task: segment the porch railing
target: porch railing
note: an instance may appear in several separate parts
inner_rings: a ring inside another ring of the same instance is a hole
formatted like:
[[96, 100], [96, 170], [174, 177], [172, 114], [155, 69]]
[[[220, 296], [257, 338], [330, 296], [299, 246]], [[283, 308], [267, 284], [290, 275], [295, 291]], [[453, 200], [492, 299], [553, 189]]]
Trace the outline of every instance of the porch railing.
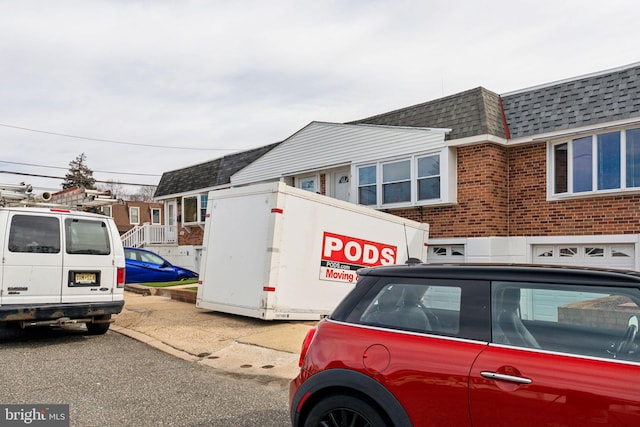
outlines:
[[122, 235], [121, 234], [121, 239], [124, 247], [141, 247], [154, 244], [176, 244], [178, 235], [177, 232], [177, 226], [142, 224], [144, 225], [137, 225]]

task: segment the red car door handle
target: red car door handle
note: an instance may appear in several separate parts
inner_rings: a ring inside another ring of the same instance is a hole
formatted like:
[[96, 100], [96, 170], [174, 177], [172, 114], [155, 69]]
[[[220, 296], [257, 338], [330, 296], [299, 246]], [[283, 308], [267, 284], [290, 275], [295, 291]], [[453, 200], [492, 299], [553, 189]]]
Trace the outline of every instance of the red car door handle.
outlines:
[[532, 380], [528, 378], [509, 375], [486, 371], [482, 371], [481, 376], [485, 378], [499, 381], [503, 381], [510, 382], [518, 384], [531, 384]]

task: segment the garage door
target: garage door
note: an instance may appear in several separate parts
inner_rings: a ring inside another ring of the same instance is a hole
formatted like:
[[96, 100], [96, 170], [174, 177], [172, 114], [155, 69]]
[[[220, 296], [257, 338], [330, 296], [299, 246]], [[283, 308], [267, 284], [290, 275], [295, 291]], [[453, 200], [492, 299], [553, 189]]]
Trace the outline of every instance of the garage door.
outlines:
[[586, 244], [582, 245], [563, 244], [559, 245], [533, 245], [533, 262], [539, 264], [556, 264], [580, 266], [603, 267], [629, 269], [635, 269], [635, 248], [633, 244]]
[[432, 263], [460, 263], [465, 262], [465, 245], [457, 244], [455, 245], [437, 245], [429, 246], [428, 251], [427, 262]]

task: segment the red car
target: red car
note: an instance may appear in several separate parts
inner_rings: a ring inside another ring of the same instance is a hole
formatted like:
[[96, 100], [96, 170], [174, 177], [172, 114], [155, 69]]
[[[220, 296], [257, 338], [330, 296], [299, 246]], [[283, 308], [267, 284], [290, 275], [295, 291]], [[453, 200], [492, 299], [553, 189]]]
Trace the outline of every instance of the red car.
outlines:
[[593, 426], [640, 427], [640, 349], [637, 336], [640, 313], [640, 273], [580, 268], [485, 264], [481, 265], [420, 265], [383, 267], [361, 270], [358, 284], [329, 317], [321, 321], [306, 337], [300, 359], [301, 373], [290, 383], [290, 407], [293, 426], [472, 426], [476, 427], [569, 426], [582, 427]]

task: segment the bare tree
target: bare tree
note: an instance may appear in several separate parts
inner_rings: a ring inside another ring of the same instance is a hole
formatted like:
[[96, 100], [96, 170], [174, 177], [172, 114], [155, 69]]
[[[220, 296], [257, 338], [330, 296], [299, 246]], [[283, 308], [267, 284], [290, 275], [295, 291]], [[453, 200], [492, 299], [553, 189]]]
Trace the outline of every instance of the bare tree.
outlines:
[[138, 192], [134, 194], [135, 200], [148, 202], [153, 201], [153, 197], [155, 193], [157, 186], [147, 185], [145, 186], [141, 186], [138, 191]]
[[100, 190], [110, 191], [113, 198], [120, 199], [126, 199], [126, 193], [124, 188], [119, 181], [108, 180], [107, 182], [102, 184]]

